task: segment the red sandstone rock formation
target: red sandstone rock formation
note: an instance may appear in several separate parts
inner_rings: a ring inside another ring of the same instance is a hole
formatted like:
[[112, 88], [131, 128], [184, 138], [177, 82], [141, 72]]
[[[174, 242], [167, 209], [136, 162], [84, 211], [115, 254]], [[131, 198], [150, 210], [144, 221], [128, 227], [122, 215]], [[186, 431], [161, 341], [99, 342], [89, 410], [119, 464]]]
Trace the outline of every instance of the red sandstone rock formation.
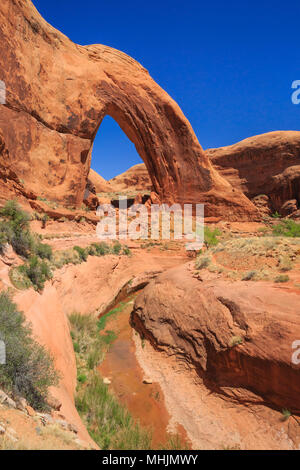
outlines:
[[93, 186], [95, 193], [95, 194], [105, 192], [110, 192], [114, 191], [111, 184], [95, 171], [92, 169], [90, 169], [88, 177], [88, 182]]
[[264, 194], [269, 196], [273, 212], [274, 210], [280, 211], [282, 205], [287, 201], [293, 199], [300, 201], [300, 132], [292, 131], [279, 131], [251, 137], [231, 146], [214, 149], [209, 149], [205, 152], [215, 167], [232, 186], [244, 192], [247, 197], [252, 198], [256, 196]]
[[258, 282], [253, 283], [241, 281], [234, 283], [217, 278], [209, 280], [200, 280], [193, 276], [192, 266], [186, 265], [165, 272], [152, 281], [136, 299], [132, 320], [134, 326], [158, 348], [181, 357], [194, 366], [208, 387], [216, 392], [225, 394], [244, 402], [266, 402], [298, 412], [300, 411], [299, 379], [300, 367], [292, 364], [292, 344], [300, 335], [299, 317], [300, 303], [299, 295], [287, 292], [266, 283]]
[[125, 172], [113, 178], [109, 182], [113, 187], [115, 191], [129, 191], [133, 190], [142, 191], [148, 191], [152, 189], [152, 183], [148, 172], [146, 167], [144, 163], [134, 165]]
[[189, 123], [176, 103], [153, 81], [146, 69], [126, 54], [102, 45], [78, 46], [48, 24], [39, 14], [30, 0], [2, 0], [0, 7], [0, 57], [1, 79], [6, 83], [7, 105], [1, 105], [0, 124], [9, 153], [12, 170], [25, 182], [26, 188], [45, 197], [72, 205], [80, 206], [83, 200], [90, 165], [93, 140], [104, 117], [108, 114], [115, 119], [136, 148], [146, 165], [156, 191], [164, 202], [195, 203], [202, 202], [206, 204], [206, 216], [221, 215], [232, 220], [256, 218], [257, 214], [256, 208], [239, 190], [235, 189], [214, 169], [201, 147]]

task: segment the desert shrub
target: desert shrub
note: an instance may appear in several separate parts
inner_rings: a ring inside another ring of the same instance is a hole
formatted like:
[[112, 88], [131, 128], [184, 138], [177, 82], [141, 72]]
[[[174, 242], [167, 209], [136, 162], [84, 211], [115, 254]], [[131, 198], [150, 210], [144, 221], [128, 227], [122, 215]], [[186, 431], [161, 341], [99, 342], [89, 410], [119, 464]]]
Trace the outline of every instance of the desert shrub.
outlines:
[[88, 250], [85, 249], [81, 247], [77, 246], [76, 245], [73, 249], [78, 252], [79, 256], [82, 262], [83, 261], [87, 261], [88, 255]]
[[50, 245], [42, 243], [38, 242], [40, 243], [37, 243], [34, 250], [36, 255], [42, 259], [46, 259], [50, 260], [52, 257], [52, 249]]
[[15, 252], [19, 255], [23, 257], [27, 258], [34, 252], [35, 246], [35, 242], [34, 238], [28, 229], [23, 231], [14, 233], [14, 234], [11, 240], [9, 240]]
[[195, 263], [196, 270], [197, 269], [203, 269], [208, 267], [211, 262], [211, 256], [207, 255], [202, 255], [198, 257]]
[[131, 254], [131, 251], [127, 245], [126, 244], [123, 248], [122, 254], [126, 256], [131, 256], [132, 252]]
[[42, 228], [45, 228], [48, 220], [49, 220], [49, 216], [46, 214], [44, 214], [41, 218], [42, 224]]
[[117, 241], [113, 244], [113, 245], [111, 250], [113, 254], [117, 255], [120, 254], [122, 247], [121, 243]]
[[277, 276], [274, 280], [275, 283], [282, 283], [290, 281], [289, 280], [289, 276], [287, 275], [282, 275], [284, 274]]
[[257, 273], [255, 272], [257, 271], [250, 271], [246, 273], [242, 278], [243, 281], [246, 281], [254, 279]]
[[27, 263], [17, 268], [20, 273], [26, 278], [27, 277], [31, 282], [33, 287], [37, 290], [42, 290], [46, 281], [52, 278], [52, 273], [50, 267], [45, 261], [41, 260], [35, 255], [30, 257]]
[[87, 380], [87, 376], [84, 374], [79, 374], [77, 377], [78, 382], [83, 383], [85, 383]]
[[26, 212], [21, 209], [19, 205], [16, 201], [11, 200], [6, 202], [5, 206], [1, 209], [0, 210], [0, 216], [4, 218], [4, 219], [8, 219], [12, 224], [12, 225], [16, 230], [20, 230], [25, 229], [29, 227], [30, 216]]
[[29, 404], [36, 409], [42, 410], [47, 409], [46, 400], [49, 387], [58, 383], [58, 375], [54, 368], [52, 358], [43, 346], [39, 345], [32, 337], [32, 331], [30, 325], [26, 323], [24, 315], [19, 311], [17, 307], [12, 301], [8, 293], [2, 292], [0, 295], [0, 329], [1, 337], [6, 346], [6, 364], [0, 366], [0, 385], [7, 393], [11, 392], [25, 397]]
[[292, 220], [282, 220], [281, 222], [273, 226], [272, 233], [273, 231], [273, 235], [277, 236], [294, 237], [292, 238], [299, 237], [300, 237], [300, 224]]
[[109, 245], [107, 243], [103, 242], [99, 243], [93, 243], [91, 246], [93, 247], [96, 256], [103, 256], [109, 253], [110, 251]]
[[10, 243], [17, 254], [25, 258], [29, 258], [30, 256], [35, 254], [41, 258], [45, 258], [50, 259], [52, 254], [52, 250], [50, 246], [41, 243], [38, 238], [30, 232], [29, 227], [30, 216], [20, 208], [18, 204], [14, 201], [8, 201], [0, 211], [0, 216], [2, 219], [0, 223], [0, 248], [5, 243]]
[[293, 266], [290, 258], [288, 255], [284, 255], [280, 257], [279, 262], [279, 269], [284, 272], [291, 270]]
[[216, 246], [219, 242], [219, 240], [220, 239], [216, 238], [222, 234], [220, 230], [216, 228], [215, 229], [211, 229], [208, 227], [204, 227], [204, 243], [206, 247]]
[[232, 347], [239, 345], [243, 343], [243, 338], [239, 336], [234, 336], [231, 338], [230, 345]]
[[284, 421], [288, 420], [291, 416], [291, 412], [287, 409], [282, 409], [282, 416], [281, 420]]
[[51, 262], [54, 267], [59, 269], [60, 268], [67, 264], [78, 264], [82, 262], [82, 260], [78, 252], [72, 248], [69, 248], [71, 249], [57, 251], [53, 253]]

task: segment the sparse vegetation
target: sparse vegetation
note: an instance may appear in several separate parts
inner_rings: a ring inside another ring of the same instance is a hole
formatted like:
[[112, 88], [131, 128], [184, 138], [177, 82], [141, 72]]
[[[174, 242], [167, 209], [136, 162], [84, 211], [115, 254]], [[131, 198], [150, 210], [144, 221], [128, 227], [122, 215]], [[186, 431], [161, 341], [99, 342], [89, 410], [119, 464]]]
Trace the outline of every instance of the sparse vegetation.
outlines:
[[[76, 353], [78, 376], [77, 394], [75, 400], [76, 406], [87, 427], [90, 434], [101, 449], [128, 450], [150, 450], [152, 443], [152, 433], [150, 429], [141, 427], [139, 423], [134, 420], [124, 405], [120, 404], [117, 399], [111, 392], [99, 374], [97, 367], [103, 359], [111, 344], [116, 338], [116, 332], [106, 329], [107, 320], [120, 312], [127, 306], [129, 302], [123, 302], [108, 312], [98, 320], [92, 315], [81, 315], [77, 313], [72, 314], [69, 318], [71, 329], [71, 335]], [[170, 437], [164, 445], [159, 446], [159, 449], [181, 450], [185, 448], [178, 434]]]
[[195, 269], [206, 269], [211, 272], [218, 273], [222, 272], [223, 275], [233, 280], [250, 280], [254, 281], [265, 280], [273, 280], [281, 274], [291, 270], [297, 265], [300, 260], [300, 239], [293, 237], [288, 238], [268, 236], [269, 237], [235, 238], [223, 239], [219, 241], [218, 245], [211, 247], [203, 253], [198, 254], [195, 264]]
[[279, 221], [281, 222], [275, 225], [274, 224], [272, 231], [274, 236], [280, 236], [296, 238], [294, 237], [300, 237], [300, 224], [294, 221], [289, 219], [284, 219], [286, 220]]
[[112, 253], [116, 255], [120, 254], [122, 247], [121, 243], [117, 241], [113, 244], [112, 249]]
[[30, 325], [26, 323], [24, 315], [18, 309], [7, 292], [0, 292], [0, 327], [1, 339], [5, 342], [6, 348], [6, 364], [0, 366], [0, 385], [6, 392], [24, 396], [30, 405], [34, 408], [40, 410], [45, 410], [49, 408], [46, 402], [47, 395], [49, 387], [58, 383], [58, 375], [54, 368], [52, 358], [43, 346], [39, 345], [32, 337], [32, 331]]
[[287, 275], [281, 275], [277, 276], [274, 280], [275, 283], [284, 283], [289, 281], [289, 276]]
[[40, 196], [38, 196], [37, 199], [42, 202], [43, 202], [51, 208], [55, 210], [56, 209], [60, 206], [59, 205], [58, 203], [54, 201], [50, 201], [46, 198], [44, 198]]
[[91, 375], [89, 382], [76, 396], [76, 406], [80, 414], [85, 418], [88, 429], [92, 437], [99, 445], [101, 449], [105, 450], [109, 449], [120, 450], [147, 450], [151, 449], [151, 440], [152, 436], [150, 431], [142, 428], [139, 424], [135, 422], [125, 407], [121, 405], [113, 395], [109, 391], [99, 374], [95, 371]]
[[211, 256], [207, 255], [200, 255], [197, 259], [195, 265], [196, 269], [200, 270], [208, 267], [211, 262]]
[[73, 248], [79, 255], [80, 260], [84, 262], [87, 261], [88, 256], [89, 254], [88, 250], [78, 246], [76, 246]]
[[280, 271], [284, 272], [292, 270], [293, 264], [289, 256], [285, 254], [284, 255], [280, 257], [279, 262], [279, 267]]
[[240, 336], [234, 336], [231, 338], [230, 345], [232, 347], [239, 345], [243, 343], [243, 338]]
[[[106, 322], [99, 321], [93, 316], [74, 313], [69, 318], [72, 334], [73, 344], [78, 344], [76, 354], [78, 373], [78, 392], [76, 398], [76, 405], [79, 412], [86, 422], [89, 431], [94, 440], [98, 443], [101, 449], [129, 450], [134, 449], [150, 449], [151, 441], [151, 433], [147, 430], [142, 429], [132, 418], [128, 412], [109, 391], [96, 369], [97, 366], [104, 356], [111, 343], [115, 338], [115, 333], [111, 331], [103, 332]], [[106, 315], [106, 319], [117, 311], [113, 310]]]
[[[21, 289], [26, 289], [32, 287], [37, 290], [42, 290], [46, 281], [52, 278], [52, 271], [69, 263], [76, 264], [87, 261], [88, 255], [97, 256], [103, 256], [107, 254], [119, 254], [127, 256], [132, 254], [127, 246], [123, 247], [118, 241], [111, 246], [103, 242], [99, 243], [95, 243], [85, 248], [78, 246], [67, 250], [59, 251], [53, 253], [51, 246], [41, 242], [41, 236], [31, 233], [29, 226], [30, 216], [20, 208], [16, 201], [8, 201], [0, 211], [0, 251], [3, 251], [5, 244], [11, 244], [15, 252], [24, 259], [24, 264], [11, 269], [10, 274], [11, 281], [16, 288]], [[41, 220], [47, 220], [47, 217]]]
[[246, 273], [242, 278], [243, 281], [253, 280], [254, 279], [256, 275], [256, 271], [250, 271]]
[[28, 279], [35, 290], [42, 290], [46, 281], [52, 278], [52, 273], [51, 269], [49, 265], [46, 261], [40, 259], [36, 256], [31, 256], [28, 262], [17, 268], [18, 272], [25, 278], [25, 286], [27, 285], [26, 280]]
[[282, 409], [282, 421], [284, 421], [288, 420], [291, 416], [291, 412], [287, 409]]

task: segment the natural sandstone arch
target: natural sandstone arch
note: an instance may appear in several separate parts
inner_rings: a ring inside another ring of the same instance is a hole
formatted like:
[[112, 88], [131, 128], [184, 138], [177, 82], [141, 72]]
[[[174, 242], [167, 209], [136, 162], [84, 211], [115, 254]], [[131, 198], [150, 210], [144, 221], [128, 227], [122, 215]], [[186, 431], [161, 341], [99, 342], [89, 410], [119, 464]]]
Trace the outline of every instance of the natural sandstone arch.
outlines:
[[48, 198], [79, 206], [82, 202], [91, 159], [92, 144], [99, 126], [106, 115], [113, 117], [136, 147], [139, 154], [146, 164], [155, 189], [163, 202], [206, 203], [206, 216], [214, 215], [234, 219], [256, 218], [256, 208], [239, 190], [235, 190], [212, 166], [199, 143], [189, 123], [176, 103], [154, 81], [146, 70], [137, 62], [123, 53], [102, 45], [82, 46], [77, 45], [51, 26], [42, 18], [29, 0], [2, 0], [0, 7], [0, 66], [7, 89], [7, 104], [1, 106], [0, 124], [9, 154], [9, 166], [25, 183], [27, 189]]

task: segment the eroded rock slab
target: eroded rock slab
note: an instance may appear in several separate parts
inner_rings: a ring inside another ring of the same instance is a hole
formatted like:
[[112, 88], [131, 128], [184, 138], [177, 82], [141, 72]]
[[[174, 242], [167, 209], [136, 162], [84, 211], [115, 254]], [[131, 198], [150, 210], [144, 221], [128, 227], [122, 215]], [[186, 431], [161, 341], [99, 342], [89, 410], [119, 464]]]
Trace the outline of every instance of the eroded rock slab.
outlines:
[[266, 283], [258, 282], [235, 282], [225, 281], [217, 277], [212, 280], [202, 280], [193, 276], [192, 264], [175, 268], [162, 274], [152, 281], [136, 299], [132, 320], [134, 327], [156, 347], [172, 354], [176, 354], [195, 367], [207, 386], [213, 391], [230, 396], [241, 402], [268, 403], [300, 413], [300, 371], [299, 366], [292, 364], [293, 342], [300, 338], [300, 296]]

